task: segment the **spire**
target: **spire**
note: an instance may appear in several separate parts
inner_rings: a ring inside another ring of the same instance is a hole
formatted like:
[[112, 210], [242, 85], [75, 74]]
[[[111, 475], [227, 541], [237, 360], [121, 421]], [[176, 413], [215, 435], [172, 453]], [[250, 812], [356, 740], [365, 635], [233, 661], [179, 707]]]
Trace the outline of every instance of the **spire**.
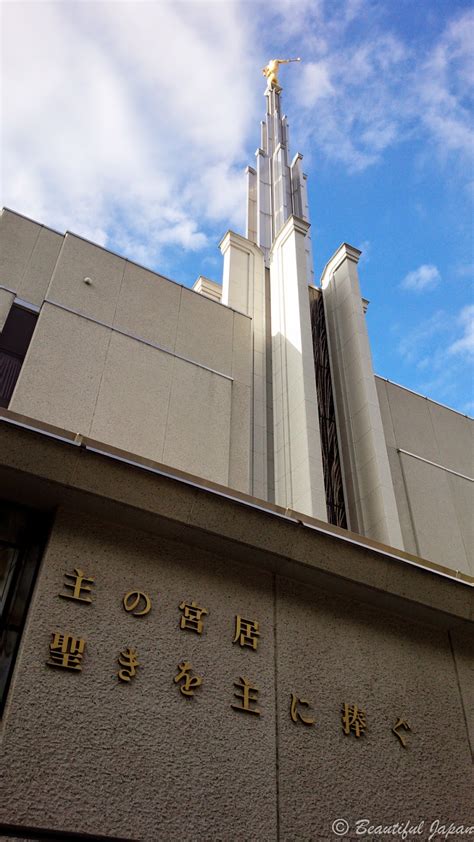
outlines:
[[[286, 116], [281, 114], [281, 88], [277, 80], [278, 64], [299, 59], [285, 60], [273, 59], [262, 71], [269, 81], [265, 93], [267, 105], [265, 119], [261, 124], [261, 137], [260, 146], [256, 152], [256, 168], [247, 167], [247, 208], [246, 237], [260, 247], [264, 253], [266, 266], [269, 266], [270, 254], [274, 239], [291, 214], [309, 222], [309, 211], [307, 198], [306, 177], [302, 169], [302, 156], [298, 153], [290, 163], [289, 140], [289, 128]], [[308, 231], [307, 240], [307, 255], [308, 283], [313, 283], [314, 273], [312, 259], [311, 239]]]

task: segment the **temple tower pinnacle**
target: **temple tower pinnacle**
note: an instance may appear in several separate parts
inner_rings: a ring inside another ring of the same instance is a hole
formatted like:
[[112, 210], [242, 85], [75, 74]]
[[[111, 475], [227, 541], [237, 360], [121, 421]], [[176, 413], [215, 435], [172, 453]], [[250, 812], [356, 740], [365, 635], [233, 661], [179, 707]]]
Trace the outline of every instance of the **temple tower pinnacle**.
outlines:
[[224, 261], [222, 303], [244, 311], [251, 318], [253, 342], [252, 409], [250, 452], [250, 485], [253, 496], [274, 502], [281, 507], [305, 513], [325, 521], [327, 516], [313, 357], [308, 285], [314, 280], [305, 174], [302, 170], [302, 156], [297, 154], [290, 164], [288, 121], [281, 111], [281, 88], [278, 83], [278, 66], [296, 60], [272, 59], [262, 71], [267, 78], [265, 119], [261, 124], [261, 140], [256, 155], [256, 168], [247, 167], [247, 221], [245, 238], [228, 231], [221, 244]]
[[[281, 95], [282, 89], [278, 84], [269, 82], [265, 94], [267, 103], [265, 119], [261, 123], [261, 143], [256, 152], [256, 168], [247, 167], [247, 202], [246, 237], [259, 246], [265, 254], [265, 266], [269, 266], [270, 252], [274, 239], [291, 214], [309, 223], [309, 212], [306, 183], [306, 177], [302, 168], [302, 155], [297, 152], [290, 164], [289, 137], [289, 128], [286, 115], [281, 115]], [[314, 277], [311, 242], [309, 230], [306, 239], [308, 283], [313, 283]], [[282, 64], [282, 60], [274, 60], [264, 69], [264, 73], [276, 61]]]
[[[250, 316], [252, 336], [252, 375], [246, 388], [250, 389], [252, 405], [248, 470], [250, 493], [255, 497], [325, 521], [344, 510], [344, 526], [378, 540], [401, 548], [403, 543], [373, 371], [357, 271], [360, 251], [344, 243], [326, 266], [320, 292], [315, 290], [306, 181], [300, 153], [290, 160], [288, 122], [281, 110], [281, 88], [278, 82], [278, 66], [291, 60], [272, 59], [262, 71], [267, 78], [265, 119], [261, 122], [261, 139], [256, 154], [256, 167], [247, 167], [247, 220], [245, 237], [228, 232], [221, 243], [224, 261], [222, 302]], [[236, 434], [247, 436], [235, 415]], [[328, 365], [320, 365], [324, 348]], [[318, 374], [319, 402], [316, 384]]]

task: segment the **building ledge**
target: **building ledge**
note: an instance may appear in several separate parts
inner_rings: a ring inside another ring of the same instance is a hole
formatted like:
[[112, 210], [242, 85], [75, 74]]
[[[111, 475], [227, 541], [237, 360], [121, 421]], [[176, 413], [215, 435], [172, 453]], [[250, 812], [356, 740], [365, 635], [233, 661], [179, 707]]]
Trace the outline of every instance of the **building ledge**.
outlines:
[[222, 298], [222, 285], [204, 276], [200, 275], [192, 286], [192, 289], [204, 296], [220, 303]]
[[10, 499], [49, 510], [59, 507], [74, 508], [151, 532], [158, 532], [176, 540], [191, 541], [204, 548], [289, 578], [300, 580], [362, 602], [375, 604], [393, 611], [445, 626], [474, 620], [473, 578], [304, 515], [274, 505], [71, 432], [1, 410], [0, 419], [0, 475], [4, 492]]
[[320, 281], [321, 287], [323, 290], [327, 287], [333, 275], [346, 258], [357, 264], [362, 253], [359, 249], [346, 243], [342, 243], [340, 247], [335, 252], [326, 264], [323, 270]]

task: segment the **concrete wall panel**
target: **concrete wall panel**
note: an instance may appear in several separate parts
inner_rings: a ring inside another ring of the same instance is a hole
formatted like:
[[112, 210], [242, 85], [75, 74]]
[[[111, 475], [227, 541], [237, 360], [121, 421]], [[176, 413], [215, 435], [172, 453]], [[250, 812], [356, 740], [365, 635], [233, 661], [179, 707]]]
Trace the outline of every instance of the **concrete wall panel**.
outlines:
[[[84, 240], [68, 233], [65, 238], [48, 291], [48, 299], [108, 324], [113, 323], [118, 298], [126, 263], [124, 259]], [[90, 278], [90, 283], [85, 283], [84, 278]]]
[[413, 553], [415, 555], [420, 555], [413, 526], [412, 514], [410, 508], [407, 492], [399, 455], [394, 448], [388, 448], [388, 454], [390, 467], [397, 506], [403, 538], [404, 546], [407, 552]]
[[175, 359], [163, 457], [164, 463], [225, 485], [228, 484], [229, 464], [232, 385], [230, 380], [179, 359]]
[[[252, 385], [252, 320], [244, 315], [234, 312], [233, 317], [232, 373], [232, 377], [237, 381], [249, 387]], [[264, 374], [262, 361], [262, 376]]]
[[251, 472], [251, 387], [235, 381], [231, 385], [231, 410], [228, 481], [229, 486], [245, 493], [250, 493]]
[[14, 411], [65, 429], [87, 435], [89, 433], [111, 333], [109, 329], [45, 303], [39, 316], [34, 335], [12, 397], [10, 409]]
[[452, 629], [449, 634], [452, 648], [459, 688], [470, 744], [471, 752], [474, 760], [474, 649], [474, 629], [470, 626], [465, 625]]
[[92, 437], [133, 453], [162, 462], [174, 364], [174, 357], [154, 348], [117, 333], [112, 333], [90, 432]]
[[[268, 453], [267, 443], [269, 435], [268, 414], [270, 404], [267, 380], [267, 349], [266, 345], [268, 306], [266, 299], [264, 258], [259, 248], [242, 237], [228, 231], [220, 245], [224, 260], [222, 298], [224, 303], [248, 315], [247, 321], [240, 313], [234, 313], [232, 376], [240, 383], [251, 386], [251, 398], [250, 421], [252, 425], [252, 434], [250, 444], [250, 480], [248, 492], [261, 499], [271, 499], [268, 484], [273, 454]], [[245, 436], [246, 418], [242, 418], [243, 426], [241, 434]], [[238, 425], [237, 416], [233, 409], [233, 424]], [[231, 474], [236, 469], [235, 465], [231, 469]], [[236, 429], [233, 425], [232, 437]], [[249, 461], [243, 456], [245, 464]], [[235, 390], [236, 396], [240, 390]]]
[[2, 331], [10, 311], [12, 305], [14, 301], [15, 297], [14, 293], [10, 292], [5, 289], [0, 289], [0, 332]]
[[445, 474], [456, 519], [451, 528], [458, 528], [463, 543], [470, 574], [474, 577], [474, 483], [470, 482], [463, 478], [452, 474]]
[[153, 273], [131, 263], [127, 262], [121, 287], [114, 319], [114, 326], [172, 351], [175, 347], [178, 318], [181, 294], [181, 287]]
[[[10, 283], [13, 292], [2, 292], [3, 313], [5, 317], [13, 299], [13, 293], [44, 306], [13, 397], [10, 408], [26, 416], [93, 437], [125, 450], [193, 472], [212, 481], [227, 484], [230, 480], [242, 491], [249, 492], [250, 470], [249, 464], [251, 404], [248, 391], [252, 381], [252, 320], [69, 233], [65, 238], [9, 211], [3, 213], [0, 230], [6, 246], [2, 249], [0, 285]], [[146, 343], [152, 343], [227, 376], [227, 380], [187, 361], [166, 354]], [[235, 439], [230, 447], [231, 423]], [[232, 394], [236, 402], [231, 410]], [[45, 294], [50, 302], [43, 304]]]
[[474, 479], [474, 426], [472, 419], [430, 401], [428, 403], [435, 439], [437, 443], [439, 452], [439, 460], [442, 465]]
[[42, 227], [35, 244], [23, 278], [16, 291], [19, 297], [34, 304], [40, 306], [47, 293], [48, 287], [64, 241], [63, 236], [49, 229]]
[[376, 378], [382, 416], [397, 504], [406, 549], [442, 565], [474, 575], [474, 540], [473, 536], [474, 484], [464, 477], [474, 477], [473, 454], [473, 425], [472, 420], [388, 381]]
[[[198, 549], [73, 515], [62, 517], [50, 543], [40, 577], [7, 713], [1, 763], [9, 773], [0, 804], [0, 820], [72, 831], [149, 840], [249, 839], [272, 840], [276, 838], [276, 800], [272, 575], [246, 569]], [[51, 633], [57, 629], [87, 640], [82, 673], [46, 667]], [[95, 578], [94, 604], [88, 605], [59, 598], [65, 575], [78, 565]], [[234, 711], [234, 683], [244, 674], [258, 689], [260, 716]], [[257, 651], [233, 643], [236, 613], [260, 623], [261, 634]], [[202, 636], [179, 627], [183, 599], [207, 609]], [[173, 680], [182, 661], [189, 661], [203, 682], [194, 697], [184, 697]], [[145, 591], [153, 601], [150, 614], [137, 618], [123, 611], [122, 595], [134, 588]], [[137, 648], [140, 666], [133, 682], [127, 684], [117, 681], [119, 652], [129, 646]]]
[[182, 288], [181, 299], [175, 349], [176, 353], [230, 376], [232, 369], [232, 352], [233, 312], [229, 309], [207, 299], [190, 290]]
[[8, 210], [3, 210], [0, 219], [0, 284], [13, 290], [17, 296], [33, 304], [40, 305], [45, 295], [64, 238], [60, 234]]
[[396, 440], [392, 422], [387, 390], [387, 382], [379, 377], [375, 376], [375, 382], [378, 400], [387, 448], [396, 448]]
[[436, 462], [440, 461], [439, 447], [436, 440], [428, 401], [420, 396], [398, 387], [393, 387], [387, 383], [387, 390], [391, 416], [397, 447], [405, 449], [422, 457]]
[[[424, 821], [425, 830], [435, 819], [469, 825], [472, 800], [472, 771], [468, 732], [472, 706], [472, 630], [460, 625], [450, 631], [371, 606], [248, 566], [188, 544], [176, 542], [63, 509], [57, 517], [40, 572], [3, 721], [3, 740], [0, 766], [5, 773], [0, 806], [0, 822], [26, 826], [150, 841], [186, 838], [193, 842], [204, 839], [309, 842], [335, 838], [333, 821], [344, 818], [350, 826], [345, 838], [356, 839], [356, 821], [364, 818], [381, 825]], [[51, 633], [57, 630], [86, 640], [82, 673], [46, 667]], [[94, 579], [92, 605], [61, 599], [65, 575], [79, 565]], [[257, 688], [259, 716], [234, 711], [234, 683], [243, 675]], [[260, 624], [257, 650], [234, 644], [236, 614]], [[206, 609], [202, 635], [180, 628], [180, 604], [184, 600]], [[184, 659], [204, 681], [192, 698], [184, 698], [173, 679]], [[151, 613], [139, 618], [123, 611], [122, 596], [132, 588], [145, 592], [152, 601]], [[130, 645], [138, 650], [139, 672], [130, 684], [118, 682], [118, 654]], [[366, 715], [366, 728], [361, 737], [343, 733], [343, 704], [357, 705]], [[297, 705], [297, 711], [315, 720], [312, 726], [291, 718], [292, 693], [310, 705]], [[392, 730], [400, 717], [408, 723], [405, 748]], [[355, 563], [359, 552], [347, 544], [348, 564]], [[246, 527], [239, 540], [252, 541], [251, 526]], [[208, 498], [209, 516], [218, 514]]]
[[404, 454], [400, 454], [401, 463], [420, 554], [424, 558], [437, 562], [447, 567], [465, 572], [471, 572], [459, 528], [447, 475], [438, 468]]
[[1, 214], [0, 221], [0, 284], [17, 292], [26, 270], [42, 226], [32, 221], [4, 209]]
[[[278, 580], [277, 601], [277, 638], [280, 830], [281, 842], [308, 842], [337, 838], [331, 826], [336, 819], [346, 819], [350, 829], [342, 838], [357, 839], [355, 821], [366, 818], [374, 825], [424, 821], [426, 826], [437, 818], [470, 825], [471, 801], [471, 762], [462, 702], [459, 694], [455, 666], [446, 632], [427, 628], [351, 602], [329, 596], [286, 580]], [[353, 732], [345, 736], [342, 725], [343, 704], [357, 704], [366, 714], [367, 731], [358, 739]], [[302, 714], [316, 720], [313, 726], [293, 722], [290, 716], [291, 692], [312, 703], [310, 708], [298, 707]], [[412, 730], [400, 732], [408, 737], [405, 749], [391, 730], [399, 717], [406, 719]], [[464, 655], [472, 663], [472, 654], [463, 649]], [[428, 834], [413, 837], [428, 838]]]
[[[249, 386], [222, 376], [53, 305], [45, 303], [10, 405], [11, 410], [62, 428], [87, 435], [133, 453], [170, 465], [216, 482], [249, 492], [250, 470], [249, 461], [251, 404]], [[249, 382], [250, 337], [245, 316], [234, 347], [232, 341], [233, 312], [220, 308], [230, 320], [231, 329], [226, 341], [228, 345], [228, 368], [234, 363], [238, 375]], [[213, 303], [204, 301], [209, 307], [220, 307]]]
[[252, 266], [254, 255], [250, 248], [245, 248], [246, 243], [241, 247], [234, 244], [235, 236], [229, 232], [221, 246], [224, 256], [223, 285], [223, 303], [247, 314], [252, 315], [254, 302], [252, 294], [253, 290]]

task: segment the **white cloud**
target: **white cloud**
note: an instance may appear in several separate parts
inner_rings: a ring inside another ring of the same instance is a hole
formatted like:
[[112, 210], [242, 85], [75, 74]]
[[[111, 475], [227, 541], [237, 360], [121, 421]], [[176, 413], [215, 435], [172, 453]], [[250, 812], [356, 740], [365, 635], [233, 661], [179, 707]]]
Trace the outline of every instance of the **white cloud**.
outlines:
[[465, 355], [469, 357], [474, 356], [474, 305], [468, 305], [462, 309], [458, 319], [458, 323], [461, 327], [463, 331], [463, 335], [452, 343], [448, 349], [448, 353], [454, 355]]
[[472, 128], [470, 92], [474, 79], [474, 12], [469, 11], [448, 23], [445, 30], [421, 69], [416, 87], [416, 91], [420, 98], [419, 109], [420, 117], [432, 134], [433, 139], [444, 153], [451, 152], [460, 153], [468, 159], [472, 159], [474, 144], [474, 133]]
[[[282, 71], [296, 148], [309, 154], [311, 147], [352, 172], [375, 165], [391, 147], [410, 136], [429, 136], [443, 151], [468, 151], [469, 141], [466, 95], [469, 78], [469, 13], [450, 22], [429, 53], [422, 55], [389, 31], [383, 31], [373, 7], [360, 0], [275, 0], [270, 8], [267, 3], [153, 0], [138, 2], [19, 2], [3, 3], [3, 199], [6, 205], [61, 230], [69, 229], [156, 266], [166, 252], [166, 242], [195, 252], [206, 247], [228, 227], [242, 231], [245, 211], [243, 170], [258, 142], [258, 123], [264, 107], [261, 67], [277, 46], [296, 42], [304, 60]], [[364, 14], [366, 33], [355, 38], [352, 31]]]
[[467, 305], [456, 315], [443, 310], [438, 310], [429, 317], [419, 320], [415, 327], [408, 329], [404, 323], [398, 326], [397, 331], [402, 337], [398, 344], [398, 351], [406, 367], [406, 373], [409, 379], [408, 384], [414, 390], [456, 407], [460, 412], [469, 412], [468, 403], [473, 397], [472, 367], [466, 366], [466, 359], [470, 362], [474, 349], [474, 305]]
[[435, 288], [441, 280], [441, 276], [439, 271], [436, 266], [429, 264], [423, 264], [417, 269], [410, 272], [405, 276], [400, 285], [404, 289], [419, 292]]
[[329, 67], [327, 63], [323, 61], [306, 63], [303, 67], [302, 72], [302, 91], [301, 104], [307, 107], [313, 106], [317, 101], [334, 93], [334, 89], [330, 79]]
[[365, 41], [344, 39], [344, 27], [351, 22], [342, 17], [336, 26], [335, 18], [325, 22], [325, 32], [333, 32], [339, 47], [326, 53], [323, 57], [318, 57], [318, 49], [309, 43], [305, 57], [310, 60], [299, 82], [297, 101], [302, 107], [296, 118], [297, 133], [304, 147], [317, 146], [330, 159], [340, 161], [354, 171], [362, 170], [377, 162], [385, 150], [403, 138], [405, 133], [401, 128], [399, 89], [403, 84], [409, 70], [408, 51], [399, 39], [388, 33], [379, 32]]
[[217, 218], [241, 230], [244, 219], [244, 194], [245, 137], [259, 119], [252, 111], [251, 76], [260, 63], [246, 43], [252, 40], [246, 17], [241, 15], [236, 2], [222, 4], [155, 2], [92, 3], [23, 2], [3, 4], [4, 34], [2, 69], [4, 74], [2, 143], [4, 152], [3, 201], [8, 206], [60, 230], [68, 229], [113, 248], [124, 250], [129, 257], [156, 264], [167, 244], [198, 251], [209, 244], [209, 233]]
[[403, 336], [398, 345], [398, 350], [403, 359], [407, 362], [411, 363], [415, 361], [419, 358], [425, 356], [431, 345], [431, 342], [435, 336], [439, 347], [440, 337], [449, 330], [449, 318], [446, 312], [442, 310], [437, 310], [429, 317], [419, 322], [415, 328], [407, 330], [403, 326]]
[[421, 141], [424, 147], [428, 144], [435, 148], [439, 160], [449, 161], [452, 173], [454, 163], [469, 189], [467, 174], [459, 169], [459, 160], [472, 160], [474, 145], [470, 107], [470, 92], [474, 78], [473, 69], [474, 13], [468, 11], [449, 20], [440, 35], [427, 46], [410, 39], [406, 40], [383, 28], [375, 10], [364, 7], [367, 36], [352, 37], [353, 18], [360, 17], [359, 3], [331, 4], [317, 3], [313, 12], [302, 2], [304, 14], [296, 15], [292, 23], [292, 37], [297, 38], [306, 66], [293, 86], [303, 112], [296, 117], [295, 125], [303, 146], [316, 146], [331, 160], [339, 161], [355, 171], [362, 170], [378, 162], [388, 149], [407, 140]]

